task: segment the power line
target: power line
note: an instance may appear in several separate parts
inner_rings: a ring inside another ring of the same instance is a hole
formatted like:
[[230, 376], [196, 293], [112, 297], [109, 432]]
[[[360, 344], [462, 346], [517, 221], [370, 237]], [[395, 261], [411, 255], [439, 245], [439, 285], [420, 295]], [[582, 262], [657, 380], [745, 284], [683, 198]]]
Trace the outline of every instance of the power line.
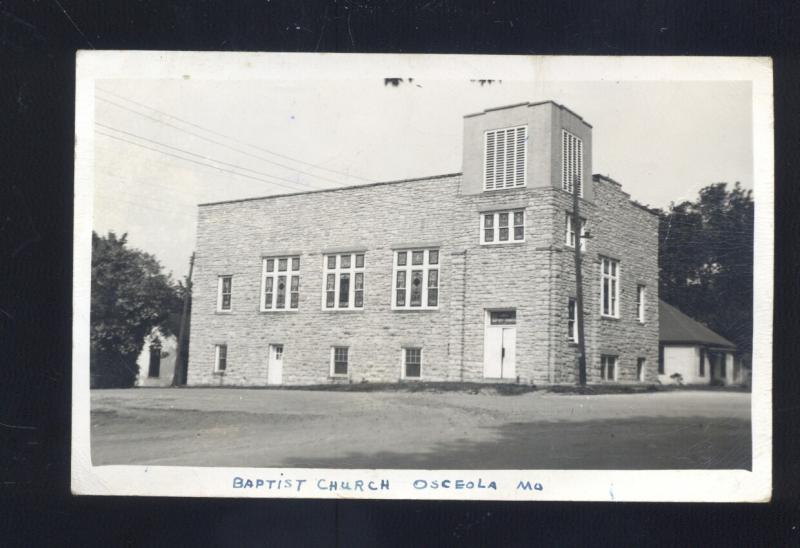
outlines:
[[267, 173], [255, 170], [207, 156], [199, 154], [177, 147], [144, 137], [140, 135], [116, 128], [112, 126], [106, 125], [99, 122], [95, 122], [96, 125], [104, 128], [155, 144], [164, 147], [220, 164], [229, 166], [239, 170], [248, 171], [260, 175], [281, 180], [293, 184], [307, 186], [311, 188], [317, 188], [310, 184], [281, 177]]
[[273, 151], [257, 145], [240, 140], [236, 138], [203, 126], [189, 121], [165, 112], [143, 103], [139, 102], [102, 88], [96, 88], [102, 92], [114, 96], [122, 100], [156, 112], [164, 116], [181, 122], [196, 128], [253, 148], [275, 156], [309, 166], [313, 168], [368, 182], [376, 182], [366, 178], [328, 168]]
[[242, 154], [276, 165], [285, 169], [306, 175], [310, 177], [334, 183], [341, 186], [341, 181], [339, 181], [297, 169], [274, 161], [229, 145], [220, 141], [212, 139], [159, 119], [137, 111], [115, 102], [101, 97], [97, 97], [98, 100], [111, 104], [119, 108], [183, 132], [198, 138], [229, 149]]
[[117, 136], [99, 131], [95, 128], [95, 132], [101, 135], [137, 146], [149, 150], [189, 162], [232, 174], [265, 183], [272, 184], [284, 187], [294, 191], [303, 191], [303, 189], [299, 189], [295, 187], [290, 187], [284, 184], [255, 177], [227, 169], [203, 162], [184, 157], [151, 147]]
[[[209, 164], [175, 155], [165, 151], [154, 148], [120, 137], [100, 131], [96, 129], [96, 133], [121, 141], [129, 143], [142, 148], [194, 163], [234, 174], [270, 184], [279, 185], [292, 191], [299, 192], [309, 192], [329, 190], [333, 191], [348, 188], [358, 188], [358, 185], [351, 187], [336, 187], [319, 189], [313, 188], [310, 190], [302, 188], [291, 187], [277, 182], [268, 181], [241, 173], [231, 171]], [[176, 147], [146, 138], [96, 122], [96, 125], [136, 137], [152, 143], [205, 159], [234, 167], [238, 169], [244, 169], [255, 173], [277, 178], [277, 176], [267, 174], [255, 170], [251, 170], [231, 163], [223, 162]], [[384, 199], [383, 203], [400, 207], [413, 205], [406, 202], [402, 202], [392, 199]], [[287, 181], [292, 184], [304, 184], [281, 178], [283, 180]]]

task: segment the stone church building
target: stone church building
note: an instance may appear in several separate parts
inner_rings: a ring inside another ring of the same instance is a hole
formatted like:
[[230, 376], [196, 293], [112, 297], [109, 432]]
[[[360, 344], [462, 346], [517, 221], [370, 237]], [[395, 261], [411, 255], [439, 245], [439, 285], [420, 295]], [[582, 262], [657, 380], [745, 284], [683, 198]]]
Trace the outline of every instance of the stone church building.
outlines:
[[546, 384], [575, 383], [577, 363], [574, 250], [576, 231], [570, 220], [574, 192], [579, 192], [583, 254], [584, 309], [588, 382], [657, 382], [659, 350], [657, 217], [631, 201], [617, 181], [591, 173], [592, 126], [564, 106], [550, 101], [503, 106], [464, 116], [462, 173], [200, 205], [199, 212], [188, 374], [189, 385], [294, 385], [336, 383], [434, 381]]

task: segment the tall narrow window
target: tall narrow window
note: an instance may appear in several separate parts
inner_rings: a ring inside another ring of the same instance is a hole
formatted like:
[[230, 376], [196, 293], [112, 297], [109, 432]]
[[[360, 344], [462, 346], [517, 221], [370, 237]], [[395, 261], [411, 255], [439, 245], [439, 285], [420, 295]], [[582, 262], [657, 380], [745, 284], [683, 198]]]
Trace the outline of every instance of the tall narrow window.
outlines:
[[221, 373], [225, 372], [227, 365], [227, 345], [223, 344], [215, 345], [215, 352], [214, 373]]
[[496, 190], [500, 189], [522, 187], [526, 186], [527, 166], [527, 141], [528, 137], [527, 126], [513, 127], [486, 131], [484, 135], [484, 190]]
[[567, 332], [567, 339], [572, 342], [578, 342], [577, 317], [577, 303], [576, 299], [570, 298], [568, 301], [568, 309]]
[[637, 380], [641, 382], [645, 381], [646, 365], [646, 358], [640, 357], [637, 360]]
[[617, 356], [605, 355], [601, 355], [601, 376], [602, 380], [608, 381], [612, 381], [616, 380]]
[[262, 288], [261, 311], [287, 310], [297, 310], [299, 306], [300, 274], [300, 257], [265, 257], [262, 262]]
[[576, 184], [578, 188], [579, 196], [583, 197], [583, 155], [582, 140], [573, 134], [565, 130], [562, 130], [562, 189], [572, 194]]
[[421, 378], [421, 348], [410, 348], [403, 348], [403, 378]]
[[424, 249], [420, 250], [412, 250], [396, 251], [393, 270], [394, 290], [392, 309], [434, 309], [438, 307], [438, 293], [440, 280], [439, 273], [439, 251], [435, 249]]
[[706, 357], [707, 356], [705, 347], [700, 349], [699, 370], [699, 376], [701, 377], [705, 377], [705, 373]]
[[644, 323], [646, 319], [645, 312], [645, 299], [646, 287], [643, 285], [637, 285], [637, 317], [639, 322]]
[[[573, 215], [567, 211], [565, 218], [565, 245], [574, 249], [575, 243], [575, 232], [572, 225], [572, 219]], [[585, 237], [586, 233], [586, 219], [581, 218], [581, 239], [580, 243], [581, 247], [581, 251], [585, 251], [586, 247], [586, 241]]]
[[615, 260], [603, 257], [601, 260], [601, 293], [600, 297], [601, 305], [601, 315], [608, 317], [619, 317], [619, 262]]
[[364, 272], [365, 258], [363, 253], [338, 253], [324, 256], [323, 264], [325, 269], [323, 296], [323, 309], [363, 309], [364, 303]]
[[232, 311], [232, 276], [219, 276], [218, 281], [218, 302], [217, 307], [218, 311]]
[[346, 376], [348, 373], [348, 347], [332, 347], [331, 354], [331, 376]]
[[481, 214], [481, 244], [507, 243], [524, 241], [525, 233], [525, 217], [524, 210], [489, 212]]

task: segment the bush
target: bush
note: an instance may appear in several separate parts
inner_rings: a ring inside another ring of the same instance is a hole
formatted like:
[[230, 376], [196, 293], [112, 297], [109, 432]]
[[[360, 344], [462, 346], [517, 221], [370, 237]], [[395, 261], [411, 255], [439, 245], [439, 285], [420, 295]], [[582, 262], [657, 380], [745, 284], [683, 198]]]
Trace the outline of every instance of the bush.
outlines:
[[675, 373], [671, 375], [670, 374], [670, 378], [678, 385], [681, 386], [684, 384], [682, 375], [679, 373]]

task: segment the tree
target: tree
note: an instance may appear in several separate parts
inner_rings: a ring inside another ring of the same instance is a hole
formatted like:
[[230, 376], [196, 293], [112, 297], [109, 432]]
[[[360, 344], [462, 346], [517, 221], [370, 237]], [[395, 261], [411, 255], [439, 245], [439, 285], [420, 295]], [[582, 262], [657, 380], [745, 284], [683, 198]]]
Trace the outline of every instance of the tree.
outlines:
[[140, 250], [127, 247], [127, 233], [118, 238], [113, 231], [104, 237], [92, 232], [92, 249], [91, 334], [90, 370], [92, 387], [131, 387], [138, 373], [136, 360], [142, 349], [145, 338], [157, 325], [165, 335], [173, 334], [175, 315], [179, 315], [181, 310], [181, 287], [175, 285], [169, 275], [163, 273], [161, 265], [154, 256]]
[[740, 352], [752, 351], [753, 299], [753, 254], [754, 208], [751, 190], [742, 189], [738, 181], [731, 190], [726, 183], [715, 183], [702, 189], [697, 200], [671, 204], [669, 211], [660, 213], [659, 237], [660, 297], [735, 343]]

